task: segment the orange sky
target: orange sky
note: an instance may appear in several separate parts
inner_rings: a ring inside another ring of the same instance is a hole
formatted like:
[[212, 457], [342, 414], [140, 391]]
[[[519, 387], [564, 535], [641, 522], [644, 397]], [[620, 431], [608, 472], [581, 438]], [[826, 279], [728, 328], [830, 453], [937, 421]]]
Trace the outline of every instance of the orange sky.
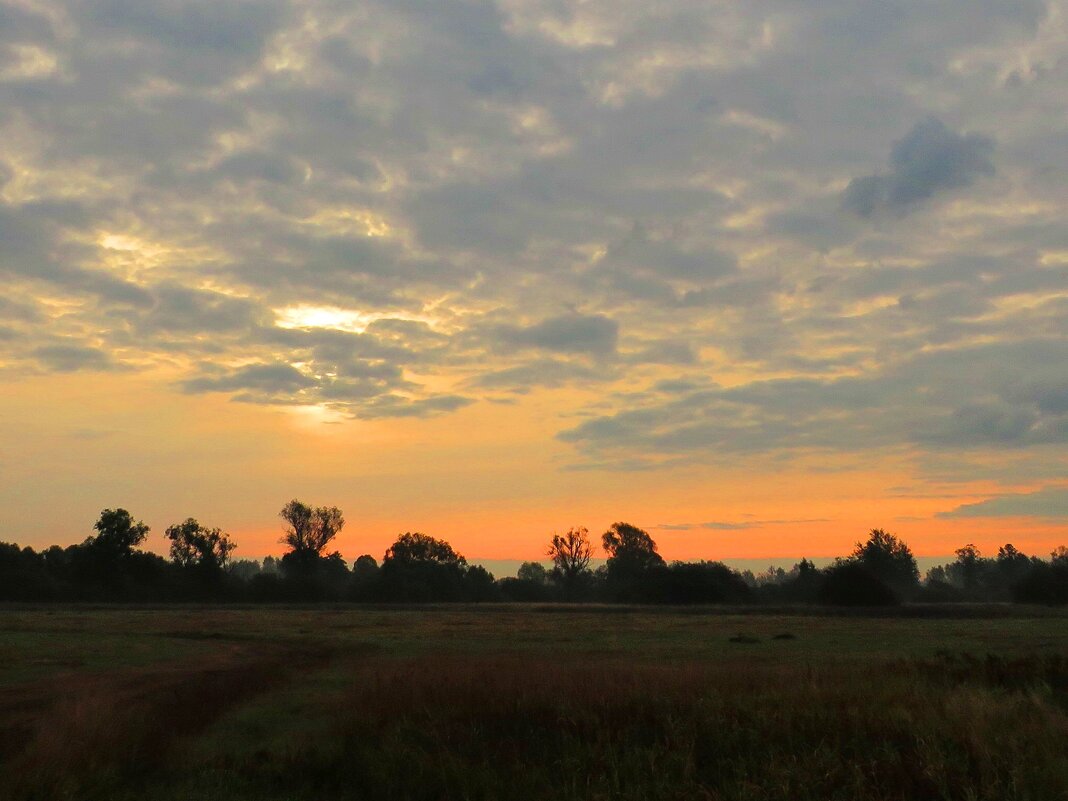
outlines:
[[971, 541], [990, 553], [1005, 540], [1039, 556], [1068, 539], [1068, 116], [1068, 40], [1057, 4], [999, 3], [965, 15], [951, 4], [915, 3], [896, 8], [892, 25], [877, 6], [834, 0], [810, 5], [671, 0], [357, 2], [181, 3], [138, 0], [136, 15], [118, 5], [37, 0], [4, 5], [0, 58], [0, 538], [38, 546], [81, 541], [103, 507], [123, 506], [151, 525], [156, 549], [166, 526], [190, 516], [232, 532], [246, 557], [279, 552], [277, 511], [290, 499], [342, 507], [349, 522], [338, 544], [345, 556], [382, 553], [395, 534], [412, 529], [447, 538], [469, 558], [538, 558], [553, 531], [625, 520], [650, 530], [669, 559], [843, 555], [875, 525], [901, 534], [919, 554], [946, 554]]
[[378, 559], [398, 532], [417, 529], [447, 539], [472, 559], [537, 559], [551, 533], [582, 524], [595, 534], [620, 519], [648, 528], [667, 559], [719, 559], [842, 555], [873, 526], [890, 529], [909, 541], [918, 555], [946, 555], [968, 541], [991, 553], [1008, 540], [1027, 552], [1043, 554], [1064, 541], [1064, 527], [1024, 518], [937, 519], [935, 515], [990, 496], [989, 482], [924, 487], [909, 473], [907, 455], [887, 455], [876, 470], [841, 456], [812, 456], [777, 467], [758, 457], [746, 465], [689, 465], [654, 471], [568, 470], [568, 447], [550, 436], [552, 392], [517, 404], [464, 409], [449, 417], [395, 424], [360, 421], [325, 422], [302, 411], [235, 404], [219, 396], [190, 397], [163, 390], [157, 376], [113, 375], [103, 382], [80, 375], [43, 377], [24, 383], [22, 393], [5, 395], [4, 404], [15, 459], [6, 460], [7, 485], [24, 487], [11, 511], [8, 539], [36, 546], [81, 541], [103, 507], [124, 506], [153, 527], [148, 546], [164, 552], [163, 528], [188, 516], [228, 529], [239, 544], [238, 556], [280, 555], [278, 510], [290, 497], [343, 508], [348, 523], [336, 543], [346, 558], [369, 552]]

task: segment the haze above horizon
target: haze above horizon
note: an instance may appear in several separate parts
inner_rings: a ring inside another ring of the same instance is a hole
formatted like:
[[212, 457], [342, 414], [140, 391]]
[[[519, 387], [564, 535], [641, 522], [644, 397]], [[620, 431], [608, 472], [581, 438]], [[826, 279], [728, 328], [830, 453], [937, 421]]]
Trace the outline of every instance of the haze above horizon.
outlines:
[[37, 547], [83, 540], [101, 508], [123, 506], [153, 527], [149, 547], [163, 552], [163, 529], [190, 516], [231, 532], [244, 556], [280, 552], [277, 510], [292, 497], [342, 507], [349, 522], [336, 543], [346, 555], [380, 554], [400, 531], [426, 531], [479, 560], [541, 559], [551, 532], [628, 521], [653, 533], [666, 559], [758, 559], [845, 554], [875, 526], [897, 532], [918, 555], [941, 556], [970, 541], [992, 554], [1005, 541], [1041, 557], [1066, 539], [1068, 484], [1068, 11], [1063, 0], [925, 4], [596, 0], [563, 6], [543, 0], [369, 2], [204, 0], [0, 0], [0, 500], [5, 509], [3, 539]]

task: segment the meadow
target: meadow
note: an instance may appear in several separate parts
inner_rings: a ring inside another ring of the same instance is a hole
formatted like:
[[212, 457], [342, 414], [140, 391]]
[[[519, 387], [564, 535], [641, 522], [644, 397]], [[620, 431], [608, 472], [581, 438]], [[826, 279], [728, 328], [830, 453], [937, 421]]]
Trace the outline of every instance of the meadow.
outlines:
[[822, 612], [812, 608], [754, 609], [531, 605], [364, 607], [169, 607], [0, 607], [0, 797], [15, 800], [294, 799], [881, 799], [1068, 799], [1068, 613], [1029, 607], [907, 607], [875, 614]]

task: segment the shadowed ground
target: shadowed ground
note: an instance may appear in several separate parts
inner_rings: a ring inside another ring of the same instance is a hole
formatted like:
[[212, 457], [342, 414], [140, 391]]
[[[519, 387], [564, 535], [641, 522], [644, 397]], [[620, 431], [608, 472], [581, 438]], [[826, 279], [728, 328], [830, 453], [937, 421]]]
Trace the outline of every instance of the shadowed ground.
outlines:
[[1068, 799], [1068, 618], [1043, 610], [964, 607], [936, 616], [880, 617], [629, 608], [505, 607], [399, 608], [13, 608], [0, 611], [0, 752], [4, 796], [16, 799], [623, 798]]

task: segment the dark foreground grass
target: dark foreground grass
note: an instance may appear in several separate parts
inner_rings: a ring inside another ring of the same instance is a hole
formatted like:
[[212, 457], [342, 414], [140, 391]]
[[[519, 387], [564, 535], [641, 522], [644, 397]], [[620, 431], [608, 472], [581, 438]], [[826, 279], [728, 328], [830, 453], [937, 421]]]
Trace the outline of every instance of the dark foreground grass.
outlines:
[[[185, 617], [121, 617], [111, 621], [123, 637], [184, 637], [197, 646], [184, 658], [86, 671], [66, 670], [12, 683], [0, 692], [0, 719], [20, 719], [23, 735], [4, 741], [0, 797], [16, 799], [203, 799], [207, 800], [436, 799], [938, 799], [1055, 801], [1068, 798], [1068, 653], [1063, 646], [1065, 618], [972, 621], [954, 638], [937, 621], [770, 617], [756, 621], [727, 616], [662, 613], [542, 615], [530, 610], [446, 610], [413, 612], [272, 610], [222, 616], [215, 610], [185, 611]], [[104, 626], [108, 612], [81, 612], [87, 626]], [[26, 612], [11, 625], [33, 624]]]

